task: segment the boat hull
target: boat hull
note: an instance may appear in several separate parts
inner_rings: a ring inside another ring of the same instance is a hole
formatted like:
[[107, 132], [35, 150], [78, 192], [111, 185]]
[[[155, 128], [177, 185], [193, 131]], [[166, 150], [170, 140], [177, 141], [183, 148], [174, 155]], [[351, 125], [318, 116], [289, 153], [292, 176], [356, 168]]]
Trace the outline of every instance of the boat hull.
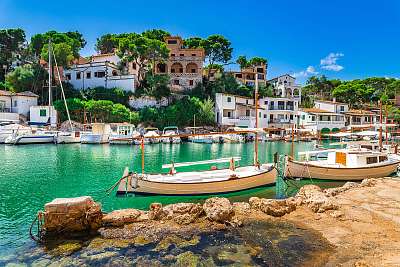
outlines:
[[133, 188], [126, 179], [129, 178], [122, 179], [118, 189], [117, 194], [123, 194], [127, 193], [142, 194], [171, 195], [194, 195], [215, 194], [235, 192], [253, 188], [271, 185], [275, 184], [277, 175], [277, 172], [275, 168], [271, 168], [270, 170], [250, 176], [220, 181], [189, 183], [178, 183], [156, 182], [138, 179], [137, 183], [137, 187]]
[[287, 160], [285, 170], [285, 176], [288, 177], [309, 178], [318, 179], [334, 180], [347, 181], [353, 181], [362, 180], [366, 178], [379, 178], [388, 176], [396, 172], [399, 162], [389, 163], [385, 165], [377, 166], [354, 168], [337, 168], [333, 167], [317, 166], [299, 161]]
[[81, 143], [84, 144], [101, 144], [108, 143], [109, 141], [109, 137], [108, 135], [98, 134], [85, 134], [81, 135]]
[[27, 135], [29, 136], [19, 136], [11, 138], [7, 138], [5, 141], [6, 144], [12, 144], [16, 145], [27, 144], [37, 144], [54, 143], [54, 135], [50, 135], [32, 136]]

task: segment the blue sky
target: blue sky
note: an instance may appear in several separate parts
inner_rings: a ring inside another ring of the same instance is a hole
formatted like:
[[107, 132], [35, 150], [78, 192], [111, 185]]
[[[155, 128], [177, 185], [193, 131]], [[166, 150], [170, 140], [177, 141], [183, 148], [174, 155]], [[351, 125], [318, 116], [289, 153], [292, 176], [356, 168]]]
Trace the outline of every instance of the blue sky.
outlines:
[[304, 82], [311, 74], [325, 74], [330, 78], [353, 79], [371, 76], [394, 77], [400, 78], [400, 1], [396, 0], [373, 1], [369, 0], [343, 0], [327, 1], [323, 0], [279, 1], [239, 1], [233, 0], [173, 1], [107, 1], [99, 0], [95, 1], [75, 0], [61, 1], [35, 0], [0, 0], [0, 28], [19, 27], [25, 29], [28, 37], [35, 33], [48, 31], [52, 29], [60, 31], [77, 30], [84, 34], [88, 44], [82, 51], [83, 56], [94, 53], [94, 45], [97, 37], [105, 33], [138, 32], [153, 28], [161, 28], [182, 37], [199, 36], [204, 37], [216, 33], [226, 36], [233, 43], [235, 59], [238, 55], [259, 56], [267, 58], [269, 62], [268, 78], [286, 73], [295, 74], [300, 82]]

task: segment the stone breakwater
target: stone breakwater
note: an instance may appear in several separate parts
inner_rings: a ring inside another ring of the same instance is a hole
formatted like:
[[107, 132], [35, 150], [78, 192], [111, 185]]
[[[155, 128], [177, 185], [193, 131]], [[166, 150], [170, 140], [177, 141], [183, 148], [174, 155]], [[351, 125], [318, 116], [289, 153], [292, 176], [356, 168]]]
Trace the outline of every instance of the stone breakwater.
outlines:
[[[315, 213], [323, 213], [327, 211], [335, 211], [339, 209], [339, 205], [335, 202], [334, 197], [351, 189], [374, 186], [380, 179], [365, 179], [360, 183], [348, 182], [341, 187], [322, 190], [321, 188], [315, 185], [304, 185], [295, 196], [285, 199], [267, 199], [255, 197], [251, 197], [248, 202], [237, 202], [231, 203], [227, 198], [215, 197], [207, 199], [204, 204], [194, 203], [177, 203], [164, 206], [160, 203], [152, 203], [147, 211], [135, 209], [122, 209], [103, 214], [100, 204], [93, 201], [91, 197], [84, 197], [56, 199], [45, 205], [43, 230], [47, 236], [72, 233], [106, 233], [108, 229], [119, 228], [134, 224], [139, 225], [143, 228], [161, 228], [185, 226], [200, 224], [218, 228], [242, 226], [244, 219], [252, 217], [257, 217], [262, 214], [274, 217], [281, 217], [294, 212], [297, 208], [305, 206]], [[341, 212], [333, 212], [335, 217]], [[125, 235], [121, 232], [121, 237]]]
[[[171, 253], [180, 248], [198, 246], [201, 252], [205, 244], [215, 244], [208, 237], [218, 237], [224, 240], [230, 235], [232, 242], [240, 237], [246, 238], [243, 244], [256, 240], [260, 244], [250, 248], [241, 247], [231, 251], [232, 245], [218, 246], [218, 255], [214, 257], [214, 261], [232, 259], [232, 253], [239, 253], [238, 260], [242, 260], [253, 252], [251, 264], [258, 260], [279, 259], [284, 266], [293, 253], [300, 253], [296, 257], [302, 258], [297, 262], [307, 266], [400, 266], [400, 180], [396, 178], [383, 178], [379, 179], [366, 179], [359, 183], [349, 182], [338, 188], [322, 189], [314, 185], [306, 185], [293, 197], [280, 200], [251, 197], [248, 202], [231, 202], [227, 199], [218, 197], [207, 199], [203, 204], [195, 203], [180, 203], [163, 206], [159, 203], [152, 203], [147, 211], [132, 209], [117, 210], [103, 215], [99, 204], [88, 197], [73, 199], [57, 199], [46, 205], [43, 226], [47, 237], [79, 233], [94, 233], [98, 235], [90, 242], [89, 249], [97, 239], [102, 244], [107, 244], [107, 250], [117, 249], [121, 242], [132, 243], [137, 247], [155, 245], [154, 251], [163, 251], [164, 247], [173, 248]], [[273, 247], [267, 249], [258, 249], [269, 244]], [[265, 255], [261, 253], [271, 253], [277, 249], [279, 253]], [[167, 256], [159, 260], [168, 263]], [[279, 240], [271, 240], [279, 233]], [[289, 253], [282, 257], [278, 257], [282, 252]], [[228, 236], [220, 236], [215, 233], [224, 233]], [[294, 233], [297, 231], [305, 231], [308, 233]], [[281, 266], [272, 261], [272, 265]], [[192, 252], [186, 250], [185, 255]]]

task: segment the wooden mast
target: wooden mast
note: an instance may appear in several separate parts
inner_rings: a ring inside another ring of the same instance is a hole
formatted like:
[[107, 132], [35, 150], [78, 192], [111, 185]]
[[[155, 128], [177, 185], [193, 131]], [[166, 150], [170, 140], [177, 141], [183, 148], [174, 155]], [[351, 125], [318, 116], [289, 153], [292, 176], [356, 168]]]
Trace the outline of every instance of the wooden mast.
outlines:
[[142, 175], [144, 174], [144, 137], [142, 137], [141, 140], [141, 161]]
[[388, 143], [388, 128], [387, 123], [388, 125], [388, 112], [387, 105], [385, 105], [385, 112], [386, 116], [385, 121], [385, 142], [387, 146]]
[[382, 103], [383, 102], [379, 101], [380, 113], [380, 123], [379, 138], [379, 146], [382, 151], [382, 124], [383, 120], [382, 111]]
[[294, 124], [292, 124], [291, 127], [291, 157], [294, 158]]
[[255, 145], [254, 152], [255, 150], [254, 161], [254, 165], [257, 166], [258, 164], [258, 73], [256, 73], [255, 76], [255, 94], [254, 92], [255, 100], [255, 117], [256, 115], [255, 122], [255, 126], [256, 130], [255, 135]]

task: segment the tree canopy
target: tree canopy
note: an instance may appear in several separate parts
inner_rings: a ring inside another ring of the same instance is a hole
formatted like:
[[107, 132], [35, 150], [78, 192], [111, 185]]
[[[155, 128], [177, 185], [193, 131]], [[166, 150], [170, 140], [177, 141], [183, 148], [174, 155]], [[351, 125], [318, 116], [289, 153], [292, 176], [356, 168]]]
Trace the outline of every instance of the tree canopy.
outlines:
[[264, 58], [260, 57], [254, 57], [248, 60], [246, 57], [247, 56], [240, 55], [236, 61], [237, 65], [238, 63], [241, 69], [243, 69], [249, 67], [253, 67], [268, 63], [266, 62], [268, 61]]
[[16, 58], [16, 57], [20, 55], [24, 48], [25, 38], [25, 31], [19, 28], [14, 29], [1, 29], [0, 32], [0, 81], [4, 80], [5, 74], [5, 69], [2, 68], [4, 65], [8, 71], [12, 63]]

